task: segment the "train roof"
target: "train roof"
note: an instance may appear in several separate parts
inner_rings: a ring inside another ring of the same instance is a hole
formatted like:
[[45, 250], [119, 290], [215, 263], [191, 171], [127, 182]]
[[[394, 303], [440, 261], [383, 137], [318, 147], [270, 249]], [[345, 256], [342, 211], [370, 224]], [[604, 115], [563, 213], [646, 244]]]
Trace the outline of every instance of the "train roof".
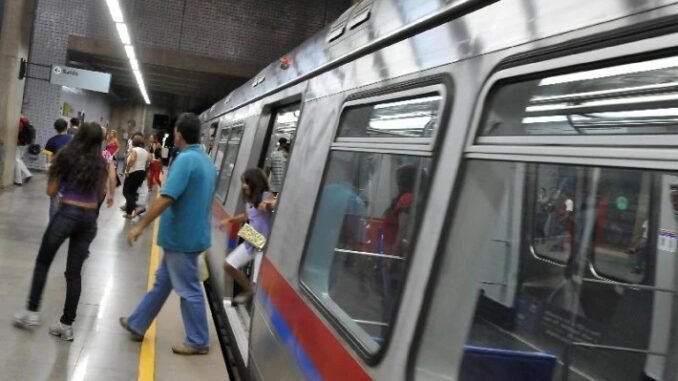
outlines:
[[363, 0], [345, 11], [339, 18], [276, 62], [271, 63], [243, 85], [229, 94], [200, 115], [202, 121], [211, 120], [229, 111], [240, 107], [267, 94], [296, 84], [330, 68], [345, 63], [345, 59], [358, 54], [367, 54], [372, 47], [376, 49], [406, 37], [402, 35], [403, 29], [421, 22], [443, 16], [449, 13], [466, 12], [470, 9], [486, 5], [497, 0], [466, 0], [441, 2], [437, 0], [420, 0], [399, 2], [374, 0]]
[[[595, 5], [596, 14], [572, 20], [570, 16], [577, 14], [577, 7], [569, 7], [575, 10], [565, 15], [561, 5], [570, 3], [548, 2], [539, 5], [539, 9], [523, 10], [521, 1], [475, 0], [362, 0], [343, 13], [339, 18], [276, 62], [271, 63], [246, 83], [229, 94], [200, 115], [201, 121], [208, 121], [273, 93], [295, 85], [353, 60], [418, 34], [428, 29], [462, 17], [496, 2], [497, 7], [488, 7], [470, 19], [462, 18], [460, 22], [473, 25], [459, 25], [454, 36], [460, 46], [459, 58], [483, 54], [498, 49], [563, 32], [563, 18], [568, 19], [567, 28], [571, 30], [618, 17], [676, 3], [676, 0], [658, 0], [659, 4], [647, 2], [636, 2], [630, 3], [618, 0], [597, 0]], [[520, 27], [531, 31], [527, 34], [523, 33], [518, 37], [508, 33], [517, 21], [528, 22]], [[477, 33], [484, 33], [489, 40], [481, 46], [471, 46], [478, 37]], [[541, 34], [531, 30], [540, 26], [544, 29]], [[540, 13], [540, 20], [536, 19], [535, 13]], [[518, 16], [515, 12], [527, 14]], [[544, 27], [552, 24], [552, 28]]]

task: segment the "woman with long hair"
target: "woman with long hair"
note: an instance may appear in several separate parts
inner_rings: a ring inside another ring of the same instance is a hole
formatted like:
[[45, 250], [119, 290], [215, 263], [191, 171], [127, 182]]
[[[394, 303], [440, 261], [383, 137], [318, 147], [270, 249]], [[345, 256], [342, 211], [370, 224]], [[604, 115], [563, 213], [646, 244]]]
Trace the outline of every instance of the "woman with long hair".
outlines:
[[97, 220], [100, 204], [106, 196], [107, 181], [109, 189], [107, 200], [108, 207], [112, 206], [115, 186], [109, 165], [102, 156], [101, 148], [103, 133], [100, 125], [96, 123], [85, 123], [67, 146], [63, 147], [52, 161], [49, 171], [47, 190], [48, 196], [54, 196], [60, 191], [62, 195], [59, 209], [49, 223], [43, 237], [36, 261], [26, 310], [15, 315], [14, 325], [21, 328], [30, 328], [40, 324], [39, 308], [49, 269], [56, 254], [65, 240], [69, 238], [69, 248], [65, 274], [66, 282], [66, 296], [63, 314], [58, 322], [48, 329], [51, 334], [68, 341], [73, 340], [72, 324], [75, 320], [77, 307], [81, 291], [81, 269], [88, 256], [90, 245], [97, 233]]
[[109, 152], [114, 159], [117, 155], [120, 149], [120, 143], [118, 138], [118, 134], [116, 130], [112, 129], [107, 134], [106, 141], [106, 145], [105, 149]]
[[[220, 226], [224, 226], [234, 223], [240, 224], [246, 221], [259, 233], [268, 238], [270, 232], [272, 211], [276, 204], [276, 200], [271, 192], [264, 172], [259, 169], [248, 169], [241, 177], [242, 196], [246, 206], [246, 212], [222, 221]], [[263, 253], [247, 242], [244, 242], [228, 255], [225, 261], [224, 270], [243, 288], [244, 292], [233, 299], [233, 303], [246, 303], [254, 293], [254, 285], [240, 269], [254, 260], [253, 280], [256, 282]]]

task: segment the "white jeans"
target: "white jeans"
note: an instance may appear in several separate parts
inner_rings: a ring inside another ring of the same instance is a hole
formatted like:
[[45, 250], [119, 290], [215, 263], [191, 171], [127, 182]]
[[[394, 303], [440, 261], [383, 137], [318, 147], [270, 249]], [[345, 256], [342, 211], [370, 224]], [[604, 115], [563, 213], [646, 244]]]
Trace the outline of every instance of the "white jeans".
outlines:
[[15, 177], [14, 183], [19, 184], [23, 184], [23, 179], [33, 176], [28, 169], [23, 160], [23, 156], [24, 156], [28, 146], [17, 146], [16, 154]]
[[260, 251], [253, 250], [252, 252], [248, 251], [244, 243], [242, 243], [228, 255], [225, 259], [226, 262], [233, 267], [239, 269], [243, 267], [253, 260], [254, 260], [254, 265], [252, 277], [252, 280], [255, 284], [257, 281], [263, 253]]

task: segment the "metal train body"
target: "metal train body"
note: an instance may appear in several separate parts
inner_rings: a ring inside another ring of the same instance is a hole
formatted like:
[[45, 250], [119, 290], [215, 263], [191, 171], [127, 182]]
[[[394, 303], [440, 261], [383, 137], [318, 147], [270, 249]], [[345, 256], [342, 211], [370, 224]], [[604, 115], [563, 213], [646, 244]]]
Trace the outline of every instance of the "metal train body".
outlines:
[[[292, 137], [293, 145], [253, 303], [245, 308], [220, 304], [233, 293], [221, 270], [225, 253], [233, 247], [234, 231], [214, 231], [208, 285], [212, 309], [232, 377], [251, 380], [364, 379], [478, 380], [482, 379], [675, 380], [678, 374], [676, 223], [671, 193], [678, 181], [677, 138], [673, 129], [671, 69], [678, 29], [678, 6], [675, 1], [493, 1], [363, 0], [323, 31], [202, 114], [204, 137], [220, 173], [214, 208], [215, 220], [244, 210], [239, 175], [247, 168], [264, 166], [278, 136]], [[396, 167], [415, 166], [418, 175], [402, 232], [406, 248], [384, 249], [388, 215], [396, 204]], [[480, 365], [489, 353], [516, 362], [517, 356], [545, 372], [506, 379], [473, 370], [473, 355], [480, 346]], [[332, 254], [320, 255], [322, 237], [337, 241]], [[352, 187], [331, 188], [333, 177], [353, 180]], [[345, 210], [342, 224], [332, 222], [331, 211]], [[631, 67], [647, 61], [660, 63], [653, 70]], [[330, 201], [339, 199], [345, 204], [339, 209]]]

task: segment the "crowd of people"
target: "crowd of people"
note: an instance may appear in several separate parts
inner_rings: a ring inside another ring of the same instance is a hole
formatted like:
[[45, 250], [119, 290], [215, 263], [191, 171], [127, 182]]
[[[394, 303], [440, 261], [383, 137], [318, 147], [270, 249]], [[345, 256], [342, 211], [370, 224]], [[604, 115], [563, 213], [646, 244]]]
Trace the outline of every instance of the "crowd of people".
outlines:
[[[199, 255], [211, 247], [211, 206], [215, 188], [217, 171], [200, 140], [200, 122], [196, 115], [187, 113], [178, 118], [175, 128], [175, 148], [170, 156], [170, 167], [163, 185], [160, 177], [164, 172], [160, 143], [152, 136], [147, 142], [142, 133], [131, 135], [125, 154], [121, 155], [122, 146], [115, 130], [106, 131], [99, 123], [58, 120], [54, 122], [55, 135], [48, 140], [44, 148], [48, 177], [46, 192], [50, 199], [49, 221], [36, 258], [25, 310], [14, 315], [14, 326], [28, 330], [41, 324], [40, 310], [41, 298], [47, 282], [47, 274], [59, 249], [68, 238], [69, 246], [66, 270], [66, 291], [63, 314], [49, 329], [49, 333], [67, 341], [73, 340], [73, 325], [81, 292], [81, 274], [84, 262], [90, 255], [90, 246], [97, 234], [97, 218], [104, 201], [109, 209], [114, 203], [117, 186], [122, 186], [124, 218], [142, 217], [128, 231], [127, 240], [131, 246], [155, 219], [160, 219], [157, 243], [165, 251], [156, 273], [155, 284], [129, 316], [121, 317], [119, 322], [134, 340], [141, 341], [172, 290], [179, 294], [186, 336], [185, 342], [172, 348], [175, 353], [185, 355], [206, 354], [209, 346], [205, 299], [199, 274]], [[272, 215], [282, 183], [289, 154], [289, 143], [282, 139], [272, 156], [271, 166], [267, 170], [249, 169], [241, 176], [243, 201], [247, 212], [221, 221], [222, 225], [245, 223], [265, 240], [270, 232]], [[224, 268], [244, 290], [234, 301], [245, 303], [253, 296], [263, 249], [245, 238], [242, 244], [226, 258]], [[145, 206], [147, 195], [157, 187], [160, 194], [147, 213]], [[253, 281], [249, 279], [241, 269], [253, 260], [255, 264]], [[23, 182], [29, 179], [28, 168], [17, 168]], [[33, 142], [23, 141], [24, 146]], [[269, 187], [269, 179], [275, 188]]]

